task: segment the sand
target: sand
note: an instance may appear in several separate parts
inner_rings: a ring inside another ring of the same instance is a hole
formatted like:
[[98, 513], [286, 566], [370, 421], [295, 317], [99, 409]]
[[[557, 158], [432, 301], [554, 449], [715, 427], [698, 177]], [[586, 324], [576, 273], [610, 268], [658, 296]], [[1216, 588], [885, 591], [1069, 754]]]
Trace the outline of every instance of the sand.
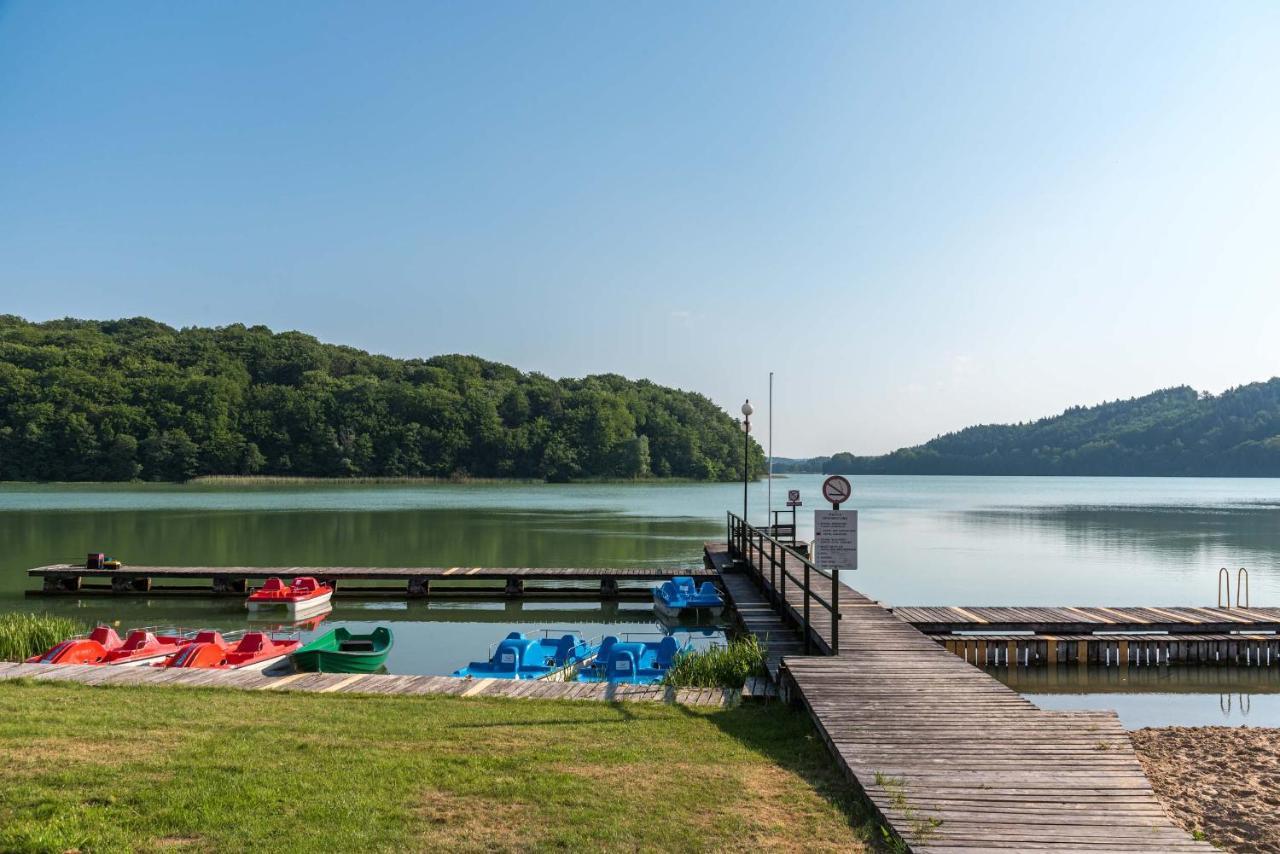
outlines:
[[1280, 729], [1240, 727], [1168, 727], [1141, 729], [1130, 734], [1139, 757], [1164, 808], [1176, 823], [1229, 852], [1280, 852]]

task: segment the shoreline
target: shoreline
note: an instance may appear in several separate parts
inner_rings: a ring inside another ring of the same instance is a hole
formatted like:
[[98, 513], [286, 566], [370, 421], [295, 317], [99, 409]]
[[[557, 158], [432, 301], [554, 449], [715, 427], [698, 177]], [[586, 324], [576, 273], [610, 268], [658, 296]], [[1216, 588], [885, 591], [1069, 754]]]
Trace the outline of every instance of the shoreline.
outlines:
[[1280, 852], [1280, 728], [1204, 726], [1142, 728], [1129, 734], [1145, 772], [1168, 817], [1198, 839], [1204, 839], [1228, 852]]

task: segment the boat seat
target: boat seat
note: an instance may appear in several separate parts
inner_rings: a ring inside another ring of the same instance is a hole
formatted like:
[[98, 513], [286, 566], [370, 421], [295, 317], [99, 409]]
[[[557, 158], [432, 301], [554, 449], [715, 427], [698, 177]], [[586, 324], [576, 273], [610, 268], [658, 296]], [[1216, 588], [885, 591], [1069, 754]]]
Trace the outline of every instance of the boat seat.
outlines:
[[245, 635], [237, 645], [236, 651], [240, 653], [256, 653], [262, 651], [266, 644], [266, 639], [263, 634], [256, 632], [250, 632]]
[[111, 626], [99, 625], [91, 631], [89, 638], [101, 644], [104, 648], [111, 649], [120, 646], [122, 642], [119, 636]]
[[141, 630], [135, 630], [129, 634], [123, 646], [127, 650], [134, 650], [141, 649], [156, 641], [155, 637], [149, 632]]
[[351, 639], [340, 642], [339, 651], [348, 652], [372, 652], [375, 648], [373, 641], [364, 639]]
[[225, 643], [218, 632], [209, 630], [203, 630], [197, 633], [194, 643], [210, 643], [218, 645], [224, 645]]
[[701, 597], [713, 598], [716, 600], [721, 600], [720, 594], [714, 583], [710, 581], [704, 581], [698, 591], [698, 595]]
[[267, 579], [260, 589], [262, 592], [274, 592], [283, 591], [287, 589], [286, 587], [280, 578], [273, 577]]
[[670, 667], [676, 656], [680, 651], [679, 645], [674, 637], [666, 636], [658, 645], [655, 663], [657, 667], [662, 668]]
[[314, 577], [299, 577], [294, 579], [291, 591], [295, 594], [308, 594], [314, 592], [319, 588], [319, 584]]

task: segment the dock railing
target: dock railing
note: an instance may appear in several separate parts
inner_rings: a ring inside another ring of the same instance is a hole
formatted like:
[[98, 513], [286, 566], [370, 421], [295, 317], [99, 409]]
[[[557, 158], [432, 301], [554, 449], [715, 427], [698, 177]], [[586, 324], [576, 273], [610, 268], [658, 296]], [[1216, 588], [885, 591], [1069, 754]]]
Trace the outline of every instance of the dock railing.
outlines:
[[[831, 655], [839, 654], [839, 570], [828, 571], [821, 569], [790, 546], [769, 535], [765, 530], [756, 528], [731, 511], [727, 513], [727, 540], [731, 555], [746, 562], [756, 570], [766, 593], [784, 615], [795, 620], [802, 629], [806, 653], [812, 652], [815, 634], [813, 604], [825, 612], [830, 621], [830, 637], [827, 643]], [[788, 581], [801, 595], [801, 606], [797, 607], [786, 598]], [[825, 619], [823, 614], [817, 614], [817, 619]]]

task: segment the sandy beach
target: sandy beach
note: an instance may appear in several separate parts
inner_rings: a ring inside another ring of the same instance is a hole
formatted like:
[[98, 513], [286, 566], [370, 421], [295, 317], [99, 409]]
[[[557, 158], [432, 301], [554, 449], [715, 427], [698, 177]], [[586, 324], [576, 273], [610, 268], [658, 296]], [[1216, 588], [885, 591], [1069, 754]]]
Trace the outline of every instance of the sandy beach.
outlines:
[[1180, 825], [1230, 852], [1280, 852], [1280, 729], [1239, 727], [1169, 727], [1140, 729], [1130, 734], [1136, 751], [1156, 792], [1168, 814]]

